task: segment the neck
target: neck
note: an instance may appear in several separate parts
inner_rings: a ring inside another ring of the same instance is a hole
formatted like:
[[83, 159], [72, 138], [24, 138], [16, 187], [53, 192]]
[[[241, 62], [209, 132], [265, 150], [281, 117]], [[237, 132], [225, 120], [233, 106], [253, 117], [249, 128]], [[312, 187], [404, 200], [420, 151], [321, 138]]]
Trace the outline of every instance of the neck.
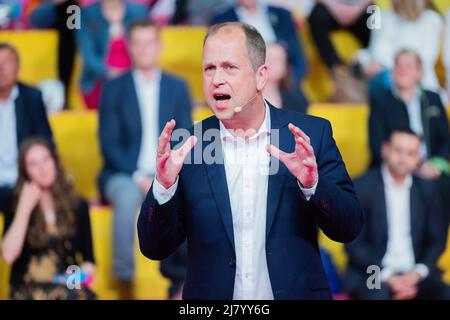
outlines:
[[54, 201], [52, 192], [48, 189], [49, 190], [44, 190], [42, 196], [40, 203], [41, 208], [43, 212], [47, 213], [50, 212], [54, 212]]
[[256, 99], [254, 103], [246, 107], [242, 112], [235, 114], [233, 118], [228, 120], [222, 120], [222, 122], [227, 129], [231, 131], [233, 135], [243, 138], [250, 137], [259, 130], [264, 121], [266, 115], [265, 112], [266, 110], [263, 98], [260, 94]]
[[406, 176], [404, 175], [400, 175], [396, 173], [392, 170], [389, 167], [388, 169], [389, 173], [391, 176], [393, 180], [396, 185], [401, 185], [405, 182]]
[[410, 88], [400, 89], [400, 93], [402, 97], [405, 101], [411, 101], [415, 98], [417, 90], [417, 87], [414, 87]]
[[0, 99], [1, 101], [5, 101], [9, 99], [12, 93], [13, 87], [9, 87], [5, 88], [0, 88]]
[[253, 15], [257, 13], [259, 8], [258, 4], [256, 3], [251, 5], [245, 6], [244, 5], [244, 9], [249, 13]]
[[147, 80], [152, 80], [156, 72], [156, 67], [155, 67], [151, 66], [153, 67], [143, 68], [136, 69], [137, 72], [143, 76]]

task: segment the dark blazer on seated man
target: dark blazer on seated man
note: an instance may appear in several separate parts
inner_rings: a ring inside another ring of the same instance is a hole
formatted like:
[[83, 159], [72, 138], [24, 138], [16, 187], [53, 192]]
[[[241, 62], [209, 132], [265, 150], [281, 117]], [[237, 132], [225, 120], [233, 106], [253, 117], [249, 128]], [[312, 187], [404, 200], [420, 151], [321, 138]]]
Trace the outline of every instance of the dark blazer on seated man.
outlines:
[[[406, 105], [402, 99], [396, 94], [395, 90], [383, 90], [370, 97], [369, 135], [370, 147], [372, 155], [372, 167], [381, 164], [381, 147], [383, 142], [389, 139], [391, 133], [395, 130], [411, 130], [410, 121]], [[423, 131], [424, 133], [422, 139], [425, 144], [427, 153], [427, 158], [436, 157], [436, 156], [448, 159], [450, 152], [450, 142], [447, 116], [440, 96], [436, 93], [426, 90], [420, 89], [420, 100]]]
[[[282, 42], [287, 46], [288, 60], [289, 64], [293, 67], [295, 83], [298, 85], [303, 77], [306, 75], [307, 69], [307, 61], [304, 55], [303, 49], [291, 13], [287, 10], [283, 8], [267, 5], [267, 13], [274, 32], [276, 37], [277, 42]], [[239, 18], [236, 12], [236, 7], [233, 7], [216, 16], [211, 21], [210, 25], [226, 22], [238, 22]]]
[[[392, 227], [389, 223], [389, 219], [382, 169], [373, 169], [363, 176], [354, 180], [355, 190], [364, 212], [364, 225], [361, 233], [355, 241], [345, 245], [348, 256], [348, 262], [345, 279], [346, 289], [352, 297], [363, 299], [391, 299], [390, 293], [383, 283], [380, 289], [369, 289], [367, 283], [369, 277], [373, 275], [373, 271], [367, 271], [368, 266], [378, 266], [383, 271], [382, 262], [387, 250], [389, 231]], [[416, 265], [423, 264], [428, 268], [429, 273], [419, 286], [419, 299], [434, 297], [443, 297], [442, 293], [449, 294], [440, 278], [442, 274], [437, 268], [437, 261], [445, 248], [447, 231], [447, 227], [442, 221], [441, 208], [439, 204], [440, 200], [433, 182], [412, 176], [412, 183], [410, 189], [409, 205], [410, 211], [410, 233], [413, 252]], [[400, 212], [392, 212], [398, 215]]]
[[[136, 171], [141, 144], [142, 134], [142, 126], [140, 109], [132, 72], [130, 71], [117, 78], [106, 82], [103, 89], [105, 93], [102, 97], [100, 111], [100, 133], [101, 145], [104, 163], [99, 179], [100, 189], [103, 193], [106, 182], [112, 174], [123, 173], [131, 176]], [[171, 119], [176, 119], [178, 128], [191, 128], [192, 122], [189, 92], [185, 82], [181, 79], [162, 71], [160, 83], [158, 115], [158, 135], [162, 130], [165, 123]]]
[[[53, 142], [52, 133], [48, 120], [41, 92], [37, 89], [19, 82], [16, 84], [17, 91], [13, 90], [13, 95], [15, 91], [17, 95], [15, 99], [15, 125], [16, 143], [15, 148], [19, 149], [20, 145], [25, 138], [32, 136], [40, 136], [47, 139], [51, 142]], [[6, 208], [10, 203], [10, 197], [16, 182], [5, 184], [0, 180], [0, 211], [8, 209]], [[7, 137], [2, 136], [0, 139], [7, 139]]]
[[[300, 189], [297, 180], [282, 162], [278, 162], [279, 167], [276, 173], [268, 176], [267, 198], [259, 199], [267, 203], [266, 212], [258, 212], [266, 216], [265, 231], [265, 247], [262, 254], [266, 256], [268, 274], [274, 299], [331, 299], [329, 285], [323, 268], [318, 245], [318, 228], [322, 229], [329, 238], [342, 242], [352, 241], [360, 232], [362, 225], [362, 212], [338, 149], [333, 138], [330, 123], [325, 120], [296, 112], [280, 109], [267, 104], [270, 116], [270, 129], [279, 129], [279, 139], [271, 138], [270, 142], [285, 152], [294, 152], [295, 140], [288, 126], [289, 122], [299, 127], [309, 136], [316, 156], [319, 178], [315, 192], [308, 201]], [[223, 160], [221, 137], [214, 136], [211, 141], [198, 136], [210, 129], [220, 130], [219, 120], [214, 116], [194, 125], [190, 133], [197, 135], [198, 142], [190, 153], [178, 176], [178, 185], [175, 195], [166, 203], [159, 205], [153, 194], [153, 185], [144, 202], [138, 220], [138, 233], [141, 252], [148, 258], [158, 260], [166, 258], [187, 238], [188, 251], [187, 274], [183, 294], [183, 299], [215, 299], [228, 300], [233, 298], [237, 263], [232, 212], [225, 168]], [[215, 143], [215, 163], [196, 155], [209, 154], [212, 143]], [[270, 157], [271, 165], [277, 161], [274, 157]]]

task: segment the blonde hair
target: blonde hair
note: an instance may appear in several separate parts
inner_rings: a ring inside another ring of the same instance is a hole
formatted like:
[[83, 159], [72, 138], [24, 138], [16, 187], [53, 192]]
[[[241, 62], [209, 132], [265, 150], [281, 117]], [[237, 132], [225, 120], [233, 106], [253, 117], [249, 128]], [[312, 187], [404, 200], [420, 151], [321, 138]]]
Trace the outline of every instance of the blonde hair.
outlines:
[[392, 0], [392, 6], [394, 10], [399, 16], [408, 21], [415, 21], [420, 18], [420, 17], [426, 9], [437, 10], [432, 0]]

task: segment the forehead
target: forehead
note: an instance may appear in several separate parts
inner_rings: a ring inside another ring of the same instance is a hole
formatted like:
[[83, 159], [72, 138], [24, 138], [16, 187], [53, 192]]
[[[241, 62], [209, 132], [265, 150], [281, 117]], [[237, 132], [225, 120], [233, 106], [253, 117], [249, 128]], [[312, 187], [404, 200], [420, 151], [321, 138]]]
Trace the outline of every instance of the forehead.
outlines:
[[135, 27], [130, 33], [130, 40], [132, 40], [138, 37], [139, 39], [147, 37], [149, 39], [155, 39], [158, 35], [158, 31], [156, 27], [154, 26], [146, 26], [144, 27]]
[[236, 27], [224, 27], [208, 37], [205, 43], [203, 51], [203, 63], [211, 63], [215, 62], [239, 60], [248, 56], [245, 34], [242, 30]]
[[6, 59], [8, 58], [16, 60], [16, 53], [10, 48], [2, 48], [4, 49], [0, 49], [0, 57], [4, 59]]
[[32, 160], [38, 158], [42, 158], [40, 157], [46, 156], [50, 154], [49, 150], [44, 146], [40, 144], [36, 144], [36, 145], [31, 146], [29, 150], [27, 151], [26, 155], [26, 159], [28, 160]]
[[402, 146], [403, 148], [414, 149], [420, 144], [420, 141], [418, 137], [410, 134], [402, 133], [394, 133], [391, 140], [392, 144], [396, 146]]

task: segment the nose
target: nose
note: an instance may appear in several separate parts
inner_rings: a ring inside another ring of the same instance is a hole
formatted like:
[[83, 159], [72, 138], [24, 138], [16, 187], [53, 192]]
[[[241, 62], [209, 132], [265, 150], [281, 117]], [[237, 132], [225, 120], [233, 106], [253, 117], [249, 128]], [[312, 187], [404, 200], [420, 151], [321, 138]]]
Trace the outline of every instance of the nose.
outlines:
[[214, 73], [214, 74], [212, 78], [212, 82], [215, 87], [219, 87], [220, 85], [224, 84], [225, 80], [224, 81], [223, 73], [221, 68], [217, 68]]

